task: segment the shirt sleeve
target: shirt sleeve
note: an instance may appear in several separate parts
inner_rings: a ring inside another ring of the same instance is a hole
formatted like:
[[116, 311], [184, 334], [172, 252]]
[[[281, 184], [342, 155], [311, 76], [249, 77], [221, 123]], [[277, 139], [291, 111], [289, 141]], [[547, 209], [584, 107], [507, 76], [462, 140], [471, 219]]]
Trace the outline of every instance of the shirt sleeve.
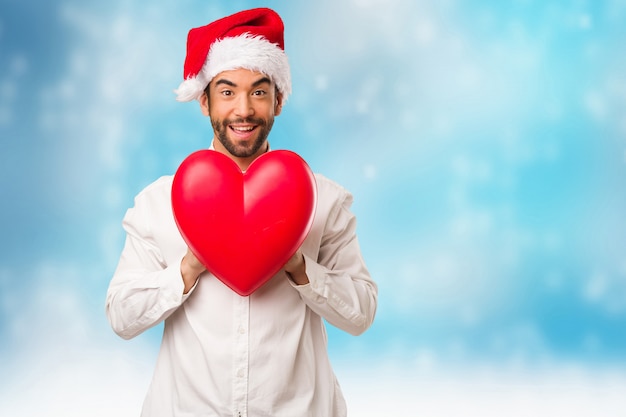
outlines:
[[184, 286], [179, 263], [168, 266], [154, 238], [149, 221], [151, 215], [149, 205], [138, 196], [134, 207], [128, 210], [123, 221], [123, 226], [127, 234], [125, 244], [116, 270], [108, 288], [106, 300], [106, 313], [113, 330], [124, 339], [132, 338], [163, 321], [183, 303], [193, 290], [183, 296]]
[[331, 324], [353, 335], [359, 335], [369, 328], [373, 322], [377, 306], [377, 286], [371, 277], [362, 257], [356, 233], [356, 218], [350, 210], [352, 196], [347, 192], [337, 202], [330, 213], [325, 227], [318, 257], [316, 261], [305, 255], [306, 272], [309, 279], [309, 284], [299, 286], [291, 283], [300, 293], [305, 303], [314, 311]]

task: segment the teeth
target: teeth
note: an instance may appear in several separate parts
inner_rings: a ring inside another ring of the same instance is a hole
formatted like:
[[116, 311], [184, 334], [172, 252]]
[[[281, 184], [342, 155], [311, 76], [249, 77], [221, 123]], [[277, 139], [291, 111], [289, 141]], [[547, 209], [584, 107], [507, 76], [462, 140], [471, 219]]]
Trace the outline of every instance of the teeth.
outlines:
[[254, 127], [253, 126], [243, 127], [237, 126], [233, 126], [232, 129], [236, 131], [245, 132], [253, 130]]

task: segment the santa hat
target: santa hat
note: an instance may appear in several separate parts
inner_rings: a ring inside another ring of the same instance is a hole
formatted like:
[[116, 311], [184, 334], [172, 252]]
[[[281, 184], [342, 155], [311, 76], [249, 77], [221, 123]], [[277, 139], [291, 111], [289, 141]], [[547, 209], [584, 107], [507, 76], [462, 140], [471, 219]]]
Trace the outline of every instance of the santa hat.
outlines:
[[218, 74], [223, 71], [243, 68], [263, 73], [272, 79], [285, 100], [291, 92], [291, 81], [289, 65], [284, 49], [284, 28], [283, 21], [277, 13], [267, 8], [258, 8], [239, 12], [221, 19], [202, 27], [191, 29], [188, 34], [187, 43], [187, 53], [184, 65], [184, 80], [175, 91], [178, 101], [190, 101], [200, 98], [210, 81]]

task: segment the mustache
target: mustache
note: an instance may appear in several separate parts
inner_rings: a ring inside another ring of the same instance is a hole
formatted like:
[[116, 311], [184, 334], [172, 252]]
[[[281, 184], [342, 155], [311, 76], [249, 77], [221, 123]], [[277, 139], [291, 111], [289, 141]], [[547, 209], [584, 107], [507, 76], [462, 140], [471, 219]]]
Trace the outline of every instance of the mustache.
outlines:
[[225, 119], [221, 124], [225, 127], [229, 125], [230, 124], [245, 124], [243, 123], [262, 125], [262, 126], [266, 125], [266, 123], [264, 119], [260, 118], [250, 117], [245, 117], [247, 118]]

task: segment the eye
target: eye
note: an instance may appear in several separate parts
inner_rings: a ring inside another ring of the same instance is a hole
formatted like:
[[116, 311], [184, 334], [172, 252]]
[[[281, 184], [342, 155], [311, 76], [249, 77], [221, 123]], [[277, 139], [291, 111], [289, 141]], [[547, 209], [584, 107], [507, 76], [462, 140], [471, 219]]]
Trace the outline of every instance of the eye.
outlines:
[[255, 90], [253, 93], [254, 96], [264, 96], [268, 93], [264, 90], [260, 89], [259, 90]]
[[219, 93], [223, 96], [227, 96], [226, 97], [234, 95], [232, 94], [234, 93], [230, 90], [223, 90]]

